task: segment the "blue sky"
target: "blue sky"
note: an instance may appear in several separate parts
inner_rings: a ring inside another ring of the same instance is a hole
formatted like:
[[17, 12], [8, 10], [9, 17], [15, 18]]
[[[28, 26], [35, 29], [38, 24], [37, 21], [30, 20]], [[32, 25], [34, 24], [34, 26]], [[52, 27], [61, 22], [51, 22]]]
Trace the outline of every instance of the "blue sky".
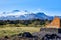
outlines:
[[0, 12], [6, 12], [14, 10], [26, 10], [32, 12], [40, 12], [38, 11], [43, 12], [45, 13], [45, 14], [54, 16], [57, 15], [61, 16], [61, 0], [0, 0]]

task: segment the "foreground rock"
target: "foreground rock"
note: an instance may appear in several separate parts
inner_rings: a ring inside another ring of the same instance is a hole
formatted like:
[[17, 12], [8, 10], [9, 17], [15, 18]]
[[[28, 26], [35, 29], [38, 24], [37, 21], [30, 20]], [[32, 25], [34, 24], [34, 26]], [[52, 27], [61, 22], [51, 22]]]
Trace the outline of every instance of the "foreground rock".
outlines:
[[30, 32], [19, 33], [18, 35], [13, 35], [10, 37], [6, 36], [2, 38], [0, 38], [0, 40], [61, 40], [61, 28], [57, 29], [59, 28], [42, 28], [41, 27], [40, 32], [36, 32], [31, 34]]
[[37, 36], [40, 40], [61, 40], [61, 28], [57, 29], [59, 28], [42, 28], [41, 27], [40, 32], [34, 33], [31, 35], [35, 36], [33, 35]]

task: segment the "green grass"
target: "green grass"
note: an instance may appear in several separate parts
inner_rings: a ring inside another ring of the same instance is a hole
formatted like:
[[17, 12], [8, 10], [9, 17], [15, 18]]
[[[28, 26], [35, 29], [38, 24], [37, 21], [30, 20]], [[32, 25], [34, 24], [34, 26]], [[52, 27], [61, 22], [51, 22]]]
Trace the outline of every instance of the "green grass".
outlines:
[[9, 36], [17, 34], [24, 32], [31, 32], [31, 33], [35, 32], [39, 32], [40, 31], [40, 27], [4, 27], [0, 28], [0, 37], [2, 37], [6, 35]]

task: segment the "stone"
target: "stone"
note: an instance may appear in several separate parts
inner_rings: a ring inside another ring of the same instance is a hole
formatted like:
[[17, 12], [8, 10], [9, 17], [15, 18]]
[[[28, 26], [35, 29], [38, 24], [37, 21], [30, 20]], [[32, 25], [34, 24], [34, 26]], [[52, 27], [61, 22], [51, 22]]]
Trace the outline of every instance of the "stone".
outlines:
[[31, 33], [29, 32], [24, 32], [22, 35], [22, 37], [32, 38], [33, 37]]

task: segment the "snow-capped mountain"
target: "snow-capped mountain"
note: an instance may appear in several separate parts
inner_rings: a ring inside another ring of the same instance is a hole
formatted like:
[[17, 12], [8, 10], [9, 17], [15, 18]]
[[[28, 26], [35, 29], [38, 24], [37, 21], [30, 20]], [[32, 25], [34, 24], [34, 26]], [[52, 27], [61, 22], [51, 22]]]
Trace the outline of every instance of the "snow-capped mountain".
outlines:
[[42, 20], [46, 19], [51, 20], [54, 18], [52, 16], [48, 16], [45, 14], [41, 12], [35, 13], [25, 11], [13, 10], [15, 11], [5, 13], [5, 12], [1, 14], [3, 15], [0, 15], [0, 20], [26, 20], [39, 19], [44, 19]]

